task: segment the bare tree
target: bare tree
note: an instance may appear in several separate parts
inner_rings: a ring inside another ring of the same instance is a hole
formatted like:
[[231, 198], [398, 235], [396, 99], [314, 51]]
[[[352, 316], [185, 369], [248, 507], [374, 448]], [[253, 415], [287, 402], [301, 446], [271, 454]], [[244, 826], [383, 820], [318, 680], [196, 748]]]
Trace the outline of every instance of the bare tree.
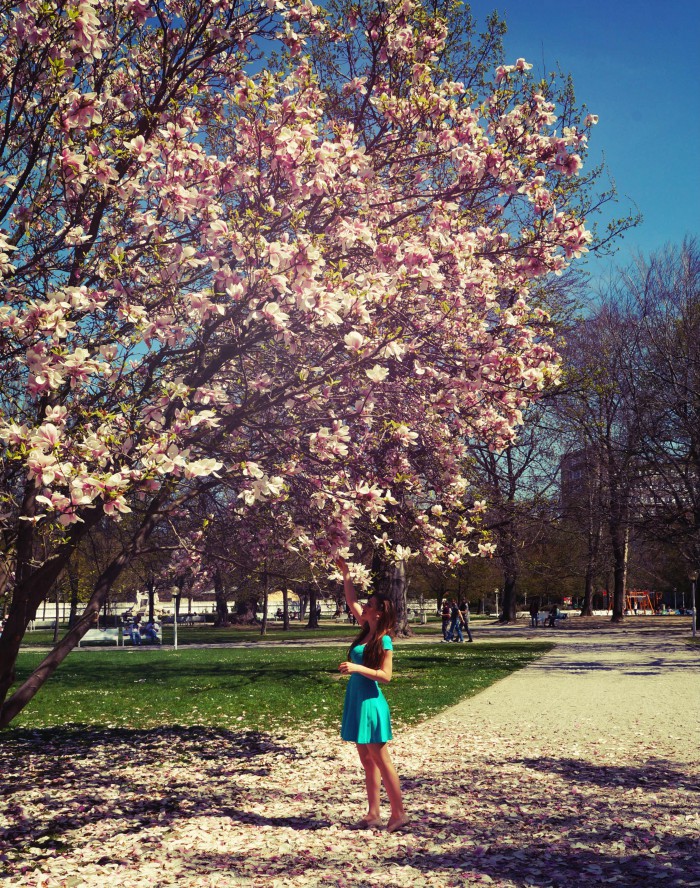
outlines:
[[641, 433], [638, 418], [633, 408], [629, 387], [630, 369], [634, 359], [636, 336], [634, 318], [625, 303], [616, 299], [617, 292], [613, 289], [602, 301], [596, 313], [578, 326], [571, 334], [567, 350], [569, 373], [567, 389], [561, 408], [569, 426], [582, 443], [589, 495], [590, 566], [592, 572], [597, 554], [599, 533], [598, 510], [602, 504], [612, 554], [614, 582], [612, 620], [618, 623], [624, 616], [630, 532], [633, 521], [636, 485], [638, 480]]
[[639, 523], [644, 533], [652, 539], [674, 543], [690, 568], [695, 569], [700, 563], [700, 246], [697, 239], [688, 239], [679, 247], [668, 247], [647, 259], [641, 259], [623, 275], [621, 283], [636, 312], [638, 357], [630, 369], [629, 386], [642, 435], [643, 468], [640, 474]]
[[503, 578], [501, 619], [506, 622], [515, 621], [517, 611], [517, 586], [523, 567], [525, 548], [540, 539], [554, 515], [551, 506], [551, 498], [556, 486], [557, 468], [560, 455], [553, 426], [555, 417], [551, 407], [551, 397], [537, 403], [528, 413], [524, 427], [517, 441], [500, 453], [486, 447], [472, 446], [474, 485], [489, 505], [483, 524], [489, 530], [496, 545], [495, 556], [501, 566]]

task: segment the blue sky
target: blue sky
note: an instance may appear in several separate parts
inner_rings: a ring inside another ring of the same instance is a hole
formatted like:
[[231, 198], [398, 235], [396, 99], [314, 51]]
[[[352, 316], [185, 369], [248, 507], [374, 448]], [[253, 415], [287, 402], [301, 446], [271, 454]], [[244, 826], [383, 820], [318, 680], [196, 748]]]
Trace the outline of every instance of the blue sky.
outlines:
[[[601, 118], [591, 138], [591, 160], [604, 156], [625, 207], [632, 201], [645, 217], [643, 223], [625, 236], [612, 262], [625, 265], [637, 250], [647, 255], [670, 243], [680, 243], [685, 235], [700, 234], [700, 3], [687, 0], [588, 0], [584, 3], [564, 3], [553, 0], [504, 0], [492, 3], [479, 0], [470, 3], [473, 16], [483, 25], [486, 14], [496, 9], [509, 25], [505, 41], [506, 64], [524, 56], [538, 73], [554, 70], [557, 64], [573, 77], [577, 100]], [[612, 260], [603, 258], [590, 264], [593, 275], [603, 274]]]

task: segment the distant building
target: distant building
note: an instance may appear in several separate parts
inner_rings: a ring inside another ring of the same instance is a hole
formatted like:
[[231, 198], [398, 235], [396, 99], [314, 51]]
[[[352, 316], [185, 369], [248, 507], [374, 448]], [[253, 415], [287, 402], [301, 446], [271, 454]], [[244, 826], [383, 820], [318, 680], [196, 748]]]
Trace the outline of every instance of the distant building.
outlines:
[[[630, 521], [635, 522], [653, 519], [673, 520], [675, 516], [690, 507], [690, 499], [687, 492], [687, 486], [679, 483], [676, 467], [669, 465], [666, 473], [663, 466], [652, 466], [640, 460], [638, 464], [629, 467], [629, 510]], [[594, 448], [583, 448], [565, 455], [560, 462], [560, 502], [563, 515], [571, 517], [595, 506], [595, 500], [605, 493], [605, 468]]]
[[560, 501], [563, 515], [569, 515], [588, 505], [592, 495], [595, 491], [594, 485], [598, 485], [601, 471], [600, 463], [593, 448], [583, 448], [565, 455], [560, 462]]

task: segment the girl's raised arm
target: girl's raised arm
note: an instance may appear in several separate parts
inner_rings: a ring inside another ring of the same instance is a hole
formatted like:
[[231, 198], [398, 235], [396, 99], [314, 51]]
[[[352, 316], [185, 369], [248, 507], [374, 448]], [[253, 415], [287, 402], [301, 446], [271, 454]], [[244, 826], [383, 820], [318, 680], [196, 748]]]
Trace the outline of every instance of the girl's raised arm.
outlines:
[[359, 624], [361, 620], [363, 609], [359, 603], [349, 574], [347, 565], [343, 558], [337, 557], [335, 561], [336, 565], [341, 572], [343, 577], [344, 593], [347, 604], [351, 612]]

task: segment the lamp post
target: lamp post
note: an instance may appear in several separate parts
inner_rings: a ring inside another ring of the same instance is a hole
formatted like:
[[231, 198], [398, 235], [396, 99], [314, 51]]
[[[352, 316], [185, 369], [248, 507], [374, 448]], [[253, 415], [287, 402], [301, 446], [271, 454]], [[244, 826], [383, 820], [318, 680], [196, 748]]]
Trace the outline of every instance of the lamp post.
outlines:
[[696, 618], [697, 614], [696, 601], [696, 583], [698, 578], [699, 572], [696, 568], [695, 570], [690, 571], [688, 575], [692, 585], [692, 599], [691, 603], [692, 607], [692, 637], [696, 637]]
[[497, 587], [495, 590], [495, 603], [496, 613], [497, 619], [499, 616], [499, 606], [498, 602], [499, 590]]

